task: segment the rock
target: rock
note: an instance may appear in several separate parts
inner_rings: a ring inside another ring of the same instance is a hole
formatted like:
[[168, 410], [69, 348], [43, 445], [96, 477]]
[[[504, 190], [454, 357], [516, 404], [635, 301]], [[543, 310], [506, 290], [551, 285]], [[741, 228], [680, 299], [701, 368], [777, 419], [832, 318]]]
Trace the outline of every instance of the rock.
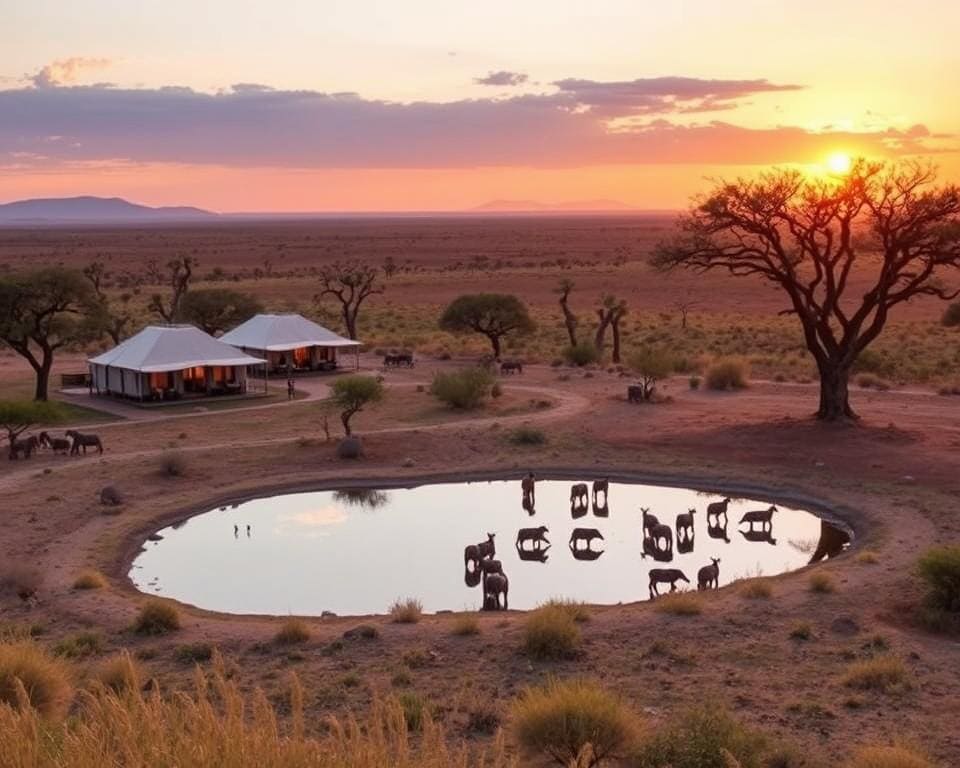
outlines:
[[118, 506], [122, 504], [124, 500], [122, 495], [115, 486], [109, 485], [101, 489], [99, 495], [101, 503], [106, 506]]
[[163, 540], [164, 537], [158, 533], [154, 533], [147, 537], [147, 541], [155, 542]]
[[414, 467], [416, 463], [414, 459], [410, 457], [406, 457], [402, 462], [402, 466], [406, 468]]
[[334, 612], [326, 610], [324, 610], [321, 614], [321, 618], [334, 618], [338, 615]]
[[830, 627], [831, 631], [842, 636], [851, 636], [857, 634], [860, 630], [860, 625], [855, 619], [849, 616], [839, 616], [832, 621]]
[[359, 437], [355, 436], [346, 436], [338, 444], [336, 450], [337, 457], [344, 460], [357, 459], [361, 457], [363, 453], [362, 444]]

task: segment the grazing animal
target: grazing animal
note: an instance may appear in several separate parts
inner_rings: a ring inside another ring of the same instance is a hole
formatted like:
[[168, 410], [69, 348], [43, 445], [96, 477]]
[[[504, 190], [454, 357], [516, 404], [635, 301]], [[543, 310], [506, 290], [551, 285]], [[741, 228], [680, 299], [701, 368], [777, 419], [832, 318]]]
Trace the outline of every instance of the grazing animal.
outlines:
[[[508, 610], [508, 601], [509, 581], [506, 575], [502, 573], [493, 573], [489, 575], [485, 574], [483, 580], [483, 589], [484, 595], [483, 606], [484, 610]], [[500, 599], [501, 595], [503, 599], [501, 607]]]
[[719, 569], [720, 558], [710, 558], [713, 564], [699, 568], [698, 575], [698, 590], [706, 590], [711, 588], [718, 589]]
[[730, 498], [724, 498], [722, 501], [709, 503], [707, 507], [706, 512], [707, 518], [720, 516], [722, 514], [726, 520], [728, 506], [731, 500]]
[[88, 447], [93, 447], [97, 448], [99, 454], [102, 454], [104, 451], [101, 439], [97, 435], [93, 434], [80, 433], [75, 430], [69, 430], [65, 433], [67, 438], [72, 438], [73, 442], [71, 451], [71, 455], [78, 455], [82, 447], [85, 456]]
[[740, 525], [745, 522], [749, 524], [751, 531], [755, 524], [759, 523], [764, 531], [772, 526], [772, 517], [774, 513], [778, 511], [776, 507], [772, 505], [765, 510], [752, 511], [745, 513], [740, 520]]
[[500, 366], [500, 370], [501, 374], [512, 374], [516, 373], [523, 374], [523, 364], [519, 361], [503, 361]]
[[531, 542], [534, 550], [541, 549], [542, 544], [551, 544], [545, 535], [550, 531], [546, 526], [540, 526], [533, 528], [522, 528], [518, 530], [516, 541], [516, 547], [521, 550], [525, 549], [524, 544]]
[[403, 366], [412, 368], [414, 366], [413, 353], [405, 352], [400, 353], [388, 353], [384, 355], [383, 367], [398, 367]]
[[466, 546], [464, 552], [464, 560], [465, 568], [469, 569], [472, 562], [475, 570], [480, 567], [482, 560], [493, 557], [496, 554], [494, 540], [495, 534], [491, 533], [487, 533], [487, 540], [480, 543]]
[[629, 385], [627, 388], [627, 399], [629, 403], [639, 403], [643, 401], [643, 387], [638, 385]]
[[649, 590], [650, 600], [661, 595], [658, 588], [659, 584], [669, 583], [671, 592], [676, 592], [676, 582], [681, 581], [689, 583], [689, 580], [681, 570], [673, 568], [667, 569], [651, 569], [649, 573]]
[[692, 538], [694, 529], [694, 517], [696, 510], [692, 508], [686, 513], [677, 514], [676, 521], [677, 541]]
[[570, 498], [571, 514], [574, 518], [581, 517], [587, 513], [589, 506], [589, 490], [586, 483], [578, 483], [571, 486]]
[[485, 559], [480, 561], [480, 569], [483, 574], [487, 575], [496, 573], [503, 574], [503, 569], [501, 561], [496, 559]]
[[20, 439], [16, 438], [10, 442], [9, 449], [9, 460], [17, 460], [22, 453], [23, 459], [29, 459], [38, 450], [40, 443], [39, 439], [35, 436], [31, 435], [30, 437]]
[[41, 446], [52, 449], [56, 453], [66, 454], [71, 448], [71, 444], [70, 440], [63, 438], [56, 438], [52, 437], [45, 431], [40, 433], [39, 440]]

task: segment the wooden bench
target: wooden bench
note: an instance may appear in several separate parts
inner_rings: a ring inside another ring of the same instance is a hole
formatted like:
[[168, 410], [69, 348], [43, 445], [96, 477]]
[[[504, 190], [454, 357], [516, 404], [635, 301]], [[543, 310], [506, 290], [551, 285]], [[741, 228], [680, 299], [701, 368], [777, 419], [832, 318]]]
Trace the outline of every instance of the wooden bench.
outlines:
[[65, 388], [68, 387], [77, 387], [82, 386], [86, 387], [90, 385], [90, 376], [88, 372], [81, 373], [65, 373], [61, 374], [61, 386]]

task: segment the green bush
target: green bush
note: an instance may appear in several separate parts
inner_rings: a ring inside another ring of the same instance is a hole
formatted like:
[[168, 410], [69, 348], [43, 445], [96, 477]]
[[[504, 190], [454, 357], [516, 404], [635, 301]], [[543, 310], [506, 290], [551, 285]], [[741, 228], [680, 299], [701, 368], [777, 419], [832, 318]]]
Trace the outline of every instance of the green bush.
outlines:
[[657, 382], [669, 376], [675, 370], [672, 356], [665, 349], [650, 347], [646, 347], [632, 352], [627, 361], [630, 369], [637, 374], [642, 384], [643, 400], [650, 400], [653, 396]]
[[748, 365], [743, 359], [734, 357], [726, 357], [718, 359], [710, 365], [705, 374], [705, 382], [707, 387], [712, 390], [722, 391], [738, 389], [742, 389], [747, 386], [748, 370]]
[[451, 372], [437, 372], [434, 376], [430, 390], [431, 394], [451, 407], [464, 410], [474, 409], [481, 405], [490, 392], [494, 381], [492, 373], [478, 366], [466, 368]]
[[917, 569], [920, 576], [926, 583], [928, 589], [927, 600], [929, 605], [940, 610], [952, 612], [960, 612], [960, 545], [931, 548], [918, 560]]
[[528, 615], [524, 629], [524, 649], [530, 657], [539, 660], [557, 660], [574, 656], [579, 648], [582, 635], [572, 612], [562, 605], [547, 603]]
[[[766, 736], [742, 725], [724, 707], [714, 703], [705, 703], [690, 709], [671, 719], [642, 744], [629, 763], [634, 768], [727, 768], [733, 764], [746, 768], [767, 768], [766, 756], [771, 752]], [[725, 752], [737, 762], [731, 763]]]
[[178, 646], [174, 652], [174, 657], [177, 661], [188, 664], [193, 664], [210, 661], [213, 656], [214, 650], [214, 646], [206, 642], [199, 642]]
[[590, 680], [573, 679], [562, 681], [553, 680], [541, 687], [527, 688], [512, 706], [511, 725], [517, 740], [528, 753], [545, 755], [560, 765], [595, 765], [609, 758], [616, 758], [626, 753], [637, 737], [639, 731], [637, 718], [615, 695]]
[[178, 609], [171, 603], [160, 600], [155, 599], [146, 601], [141, 608], [135, 620], [133, 627], [135, 633], [147, 635], [162, 635], [180, 628], [180, 618]]
[[563, 352], [564, 359], [570, 364], [578, 366], [585, 366], [597, 362], [600, 357], [599, 351], [593, 342], [581, 341], [577, 345], [567, 347]]

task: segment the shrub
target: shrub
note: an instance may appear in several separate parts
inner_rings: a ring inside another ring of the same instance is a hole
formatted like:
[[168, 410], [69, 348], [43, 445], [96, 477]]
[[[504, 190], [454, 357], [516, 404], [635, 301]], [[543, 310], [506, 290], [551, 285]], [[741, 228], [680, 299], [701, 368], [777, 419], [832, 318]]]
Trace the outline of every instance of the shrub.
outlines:
[[739, 590], [740, 594], [747, 599], [770, 599], [773, 595], [773, 589], [769, 581], [759, 578], [752, 578], [744, 581]]
[[187, 467], [187, 463], [184, 455], [178, 452], [172, 451], [162, 454], [160, 461], [160, 471], [162, 475], [169, 477], [181, 477], [186, 473]]
[[821, 572], [817, 572], [810, 575], [808, 583], [810, 591], [815, 593], [824, 594], [833, 593], [836, 589], [836, 584], [833, 578], [829, 573]]
[[943, 313], [941, 320], [943, 326], [948, 327], [955, 327], [960, 325], [960, 302], [953, 302], [947, 306]]
[[422, 616], [423, 611], [422, 602], [412, 597], [405, 600], [396, 600], [391, 606], [389, 612], [394, 623], [411, 624], [419, 622]]
[[489, 371], [478, 366], [474, 366], [450, 372], [435, 372], [431, 387], [431, 394], [441, 401], [454, 408], [465, 410], [475, 409], [480, 406], [489, 393], [494, 381], [493, 376]]
[[503, 391], [502, 387], [498, 382], [494, 382], [491, 387], [490, 392], [491, 397], [495, 399], [499, 398], [503, 395]]
[[794, 623], [791, 627], [789, 634], [789, 637], [793, 639], [806, 641], [811, 639], [813, 635], [813, 630], [812, 625], [808, 622], [800, 621]]
[[520, 427], [513, 430], [509, 433], [507, 438], [510, 443], [514, 445], [544, 445], [547, 441], [546, 435], [542, 430], [530, 427]]
[[882, 654], [868, 659], [860, 660], [850, 665], [842, 678], [843, 685], [860, 690], [872, 690], [884, 693], [898, 693], [911, 688], [907, 669], [900, 659], [890, 654]]
[[863, 550], [857, 554], [856, 561], [861, 564], [877, 564], [880, 560], [878, 553], [872, 550]]
[[211, 643], [199, 642], [197, 643], [187, 644], [178, 646], [174, 652], [174, 657], [178, 662], [193, 664], [205, 662], [209, 661], [213, 657], [214, 647]]
[[337, 443], [336, 453], [338, 458], [344, 460], [352, 460], [360, 458], [363, 454], [363, 450], [362, 443], [359, 437], [352, 435], [343, 438]]
[[741, 389], [747, 387], [748, 365], [743, 359], [734, 357], [722, 357], [713, 362], [706, 371], [705, 378], [706, 386], [712, 390], [723, 391]]
[[424, 721], [429, 717], [426, 703], [422, 696], [414, 692], [407, 691], [399, 694], [398, 701], [402, 709], [404, 720], [408, 729], [413, 732], [418, 732], [423, 729]]
[[350, 422], [353, 416], [363, 410], [366, 405], [378, 402], [383, 399], [384, 391], [383, 385], [379, 378], [363, 375], [349, 375], [337, 379], [332, 386], [331, 404], [340, 411], [340, 417], [345, 434], [348, 438], [352, 433]]
[[871, 373], [863, 373], [857, 376], [856, 381], [859, 387], [865, 389], [874, 389], [880, 391], [888, 391], [891, 387], [890, 383], [876, 375]]
[[480, 628], [478, 619], [473, 614], [459, 614], [454, 621], [451, 633], [456, 636], [470, 636], [480, 634]]
[[648, 401], [652, 399], [657, 382], [669, 376], [674, 371], [673, 359], [666, 350], [648, 347], [638, 350], [631, 354], [628, 360], [628, 364], [631, 370], [636, 373], [640, 380], [643, 400]]
[[83, 658], [101, 653], [104, 647], [103, 635], [96, 632], [81, 632], [76, 634], [65, 637], [54, 646], [53, 651], [55, 655], [71, 659]]
[[73, 584], [73, 588], [77, 590], [86, 590], [101, 589], [107, 586], [106, 578], [98, 571], [94, 569], [85, 569], [78, 575]]
[[563, 598], [552, 598], [543, 605], [555, 606], [567, 611], [575, 621], [579, 623], [588, 622], [590, 619], [590, 614], [587, 606], [584, 602]]
[[927, 601], [930, 606], [936, 609], [952, 612], [960, 612], [960, 545], [934, 547], [922, 555], [917, 564], [917, 570], [920, 576], [927, 584]]
[[126, 691], [138, 691], [142, 685], [143, 675], [141, 667], [130, 655], [128, 651], [124, 650], [117, 655], [103, 662], [96, 670], [95, 679], [103, 685], [116, 693], [122, 693]]
[[700, 386], [701, 382], [701, 378], [698, 376], [690, 376], [688, 380], [689, 390], [698, 390]]
[[637, 717], [613, 694], [592, 681], [580, 679], [562, 681], [552, 680], [542, 687], [526, 688], [511, 708], [511, 726], [517, 740], [528, 753], [547, 755], [560, 765], [595, 765], [604, 760], [624, 755], [639, 733]]
[[554, 660], [568, 658], [576, 654], [580, 644], [581, 634], [572, 614], [566, 607], [556, 604], [546, 604], [537, 609], [528, 616], [524, 627], [524, 649], [529, 656], [538, 660]]
[[146, 635], [162, 635], [180, 628], [180, 616], [177, 607], [171, 603], [162, 600], [152, 599], [143, 604], [135, 620], [133, 628], [136, 633]]
[[298, 644], [307, 642], [311, 636], [310, 628], [306, 622], [300, 619], [294, 618], [286, 619], [274, 638], [275, 642], [287, 645]]
[[564, 359], [570, 364], [582, 367], [596, 362], [599, 358], [600, 354], [596, 346], [592, 342], [582, 341], [576, 345], [567, 347], [563, 352]]
[[768, 741], [763, 734], [746, 727], [738, 721], [721, 705], [710, 703], [694, 707], [672, 718], [643, 743], [630, 762], [636, 768], [725, 768], [735, 765], [745, 768], [760, 768], [768, 764], [765, 759], [770, 751]]
[[0, 702], [18, 710], [24, 700], [44, 718], [58, 718], [66, 714], [72, 695], [72, 688], [69, 671], [65, 663], [51, 656], [32, 641], [21, 641], [0, 643]]
[[843, 764], [843, 768], [934, 768], [934, 764], [923, 756], [905, 747], [899, 746], [868, 746], [859, 748], [850, 759]]
[[695, 594], [691, 593], [676, 592], [667, 594], [657, 598], [655, 602], [655, 609], [660, 612], [680, 616], [688, 616], [699, 615], [702, 611], [702, 602]]

